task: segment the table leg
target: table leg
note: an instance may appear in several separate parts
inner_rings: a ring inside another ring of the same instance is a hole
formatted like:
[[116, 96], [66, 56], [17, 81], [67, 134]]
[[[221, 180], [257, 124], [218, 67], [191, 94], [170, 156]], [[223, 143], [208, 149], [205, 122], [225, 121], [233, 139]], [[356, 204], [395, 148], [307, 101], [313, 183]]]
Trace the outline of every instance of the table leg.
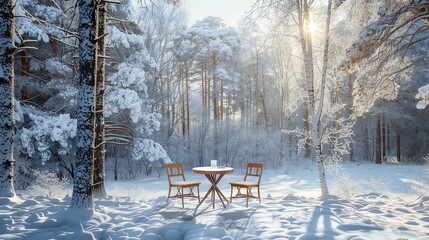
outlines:
[[213, 195], [215, 195], [215, 191], [216, 192], [224, 207], [225, 208], [226, 206], [224, 202], [224, 200], [228, 203], [229, 203], [227, 199], [223, 194], [219, 188], [218, 189], [217, 185], [220, 181], [223, 178], [224, 174], [221, 174], [216, 180], [216, 175], [212, 175], [209, 180], [212, 184], [213, 188], [214, 188]]
[[228, 203], [229, 203], [227, 199], [217, 186], [217, 185], [223, 177], [226, 174], [220, 174], [218, 178], [216, 178], [216, 174], [205, 174], [205, 175], [212, 185], [206, 194], [203, 198], [201, 202], [198, 204], [197, 208], [205, 201], [210, 194], [212, 195], [212, 198], [213, 210], [215, 206], [215, 198], [216, 192], [225, 209], [226, 206], [223, 200], [224, 200]]
[[[214, 210], [215, 204], [215, 184], [214, 186], [212, 182], [212, 186], [213, 188], [211, 194], [213, 208]], [[210, 179], [211, 178], [214, 176], [210, 175]]]
[[213, 190], [213, 186], [211, 187], [210, 188], [201, 201], [197, 206], [197, 208], [206, 200], [209, 195]]

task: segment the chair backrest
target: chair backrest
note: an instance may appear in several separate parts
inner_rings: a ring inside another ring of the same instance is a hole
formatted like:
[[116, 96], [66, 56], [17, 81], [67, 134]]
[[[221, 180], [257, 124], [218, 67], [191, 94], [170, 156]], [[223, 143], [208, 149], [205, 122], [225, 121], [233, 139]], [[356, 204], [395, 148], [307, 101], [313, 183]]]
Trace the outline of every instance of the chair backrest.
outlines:
[[258, 184], [260, 184], [261, 179], [262, 175], [263, 165], [262, 163], [248, 163], [247, 165], [246, 172], [245, 176], [244, 181], [246, 181], [248, 177], [256, 177], [258, 180]]
[[165, 164], [167, 174], [169, 183], [171, 184], [171, 179], [177, 177], [181, 177], [183, 181], [185, 181], [185, 177], [184, 175], [182, 163], [180, 162], [181, 163], [177, 163]]

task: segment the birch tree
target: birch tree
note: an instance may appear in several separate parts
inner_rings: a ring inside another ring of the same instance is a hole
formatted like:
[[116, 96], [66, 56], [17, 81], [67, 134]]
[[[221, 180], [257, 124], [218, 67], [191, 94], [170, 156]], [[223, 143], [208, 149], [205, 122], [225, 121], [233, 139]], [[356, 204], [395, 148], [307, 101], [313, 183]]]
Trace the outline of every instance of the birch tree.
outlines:
[[318, 169], [320, 185], [321, 185], [322, 197], [328, 196], [329, 192], [326, 180], [325, 173], [324, 161], [322, 153], [321, 132], [320, 126], [324, 100], [326, 77], [328, 58], [329, 35], [332, 1], [328, 0], [325, 30], [325, 38], [323, 57], [322, 75], [321, 77], [319, 93], [320, 94], [318, 103], [316, 107], [316, 102], [314, 78], [314, 63], [313, 52], [312, 37], [310, 29], [311, 20], [310, 15], [310, 6], [308, 0], [297, 0], [299, 33], [303, 57], [305, 72], [306, 85], [308, 96], [310, 126], [310, 136], [312, 143], [312, 147]]
[[95, 110], [94, 94], [96, 78], [96, 9], [97, 5], [95, 0], [78, 0], [79, 14], [79, 87], [77, 99], [77, 132], [76, 155], [76, 173], [73, 186], [73, 193], [71, 203], [71, 208], [93, 208], [93, 193], [92, 189], [93, 175], [93, 151], [94, 125], [94, 108]]
[[107, 194], [104, 182], [105, 168], [105, 154], [106, 150], [105, 143], [105, 127], [104, 104], [105, 82], [105, 54], [106, 56], [104, 35], [106, 35], [107, 13], [107, 9], [106, 2], [101, 2], [98, 7], [97, 26], [97, 36], [99, 39], [97, 47], [97, 70], [96, 97], [95, 129], [94, 148], [94, 195], [97, 197], [105, 197]]
[[14, 53], [16, 48], [14, 44], [14, 0], [2, 0], [0, 3], [0, 134], [1, 138], [0, 145], [0, 196], [13, 197], [15, 194], [13, 182], [14, 173], [13, 168], [14, 159], [13, 154], [14, 128], [14, 57]]

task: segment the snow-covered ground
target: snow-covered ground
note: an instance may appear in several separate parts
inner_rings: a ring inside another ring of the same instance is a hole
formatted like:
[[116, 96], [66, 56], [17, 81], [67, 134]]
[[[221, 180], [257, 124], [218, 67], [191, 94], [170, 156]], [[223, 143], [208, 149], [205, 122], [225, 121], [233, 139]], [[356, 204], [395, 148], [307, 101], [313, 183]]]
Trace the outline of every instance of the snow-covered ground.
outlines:
[[[246, 209], [244, 200], [235, 200], [224, 209], [219, 202], [214, 210], [208, 201], [195, 211], [197, 200], [187, 199], [182, 209], [180, 200], [166, 201], [168, 186], [166, 177], [156, 178], [147, 177], [132, 181], [116, 182], [107, 182], [110, 198], [95, 201], [95, 213], [68, 209], [71, 197], [51, 198], [20, 193], [20, 198], [12, 199], [0, 198], [0, 239], [32, 239], [36, 240], [55, 239], [142, 239], [146, 240], [159, 239], [173, 240], [180, 239], [352, 239], [429, 239], [429, 190], [424, 180], [426, 172], [422, 165], [393, 164], [376, 165], [372, 164], [344, 164], [341, 171], [328, 173], [328, 183], [331, 193], [337, 196], [324, 200], [318, 198], [320, 192], [317, 171], [312, 164], [290, 167], [285, 171], [265, 170], [262, 179], [262, 203], [252, 200]], [[243, 179], [243, 170], [237, 168], [234, 173], [226, 175], [220, 184], [222, 191], [229, 197], [229, 182]], [[188, 171], [186, 175], [188, 180], [200, 181], [202, 194], [209, 188], [208, 182], [203, 175], [198, 175]]]

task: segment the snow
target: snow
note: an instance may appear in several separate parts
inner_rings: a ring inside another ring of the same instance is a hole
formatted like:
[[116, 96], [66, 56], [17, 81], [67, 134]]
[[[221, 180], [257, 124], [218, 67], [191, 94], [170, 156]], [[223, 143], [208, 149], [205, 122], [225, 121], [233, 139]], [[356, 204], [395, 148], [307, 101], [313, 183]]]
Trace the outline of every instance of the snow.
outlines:
[[[14, 10], [15, 10], [15, 16], [17, 16], [15, 21], [16, 27], [16, 31], [19, 36], [27, 35], [45, 43], [49, 42], [49, 35], [58, 37], [65, 35], [63, 31], [59, 30], [58, 28], [52, 27], [52, 22], [57, 22], [63, 20], [63, 13], [59, 10], [53, 7], [42, 5], [34, 5], [34, 1], [24, 0], [17, 0]], [[39, 21], [33, 21], [34, 16], [47, 22], [45, 25], [36, 23], [34, 23]], [[15, 37], [15, 42], [22, 43], [20, 37]], [[31, 13], [25, 12], [29, 9], [35, 10]]]
[[420, 99], [420, 101], [418, 101], [417, 106], [416, 104], [417, 109], [422, 109], [426, 108], [426, 107], [429, 103], [429, 98], [428, 100], [429, 92], [429, 84], [423, 86], [418, 89], [418, 94], [416, 95], [416, 99]]
[[51, 158], [51, 151], [50, 147], [51, 142], [55, 142], [59, 144], [58, 153], [61, 155], [66, 155], [70, 146], [70, 142], [76, 135], [76, 127], [77, 123], [76, 119], [70, 118], [70, 114], [61, 114], [57, 116], [39, 115], [30, 113], [29, 117], [33, 123], [30, 128], [23, 128], [19, 135], [23, 148], [30, 157], [37, 152], [41, 154], [42, 164]]
[[65, 77], [74, 75], [73, 74], [73, 70], [69, 67], [62, 63], [59, 59], [55, 58], [51, 58], [46, 60], [46, 64], [45, 66], [47, 71], [52, 75], [59, 74]]
[[[197, 200], [186, 199], [185, 208], [181, 208], [181, 200], [165, 200], [168, 187], [166, 176], [160, 178], [146, 177], [130, 181], [108, 181], [107, 186], [110, 197], [100, 200], [96, 200], [94, 212], [86, 210], [69, 209], [70, 197], [58, 197], [30, 196], [27, 191], [19, 193], [20, 198], [0, 198], [0, 239], [133, 239], [166, 239], [170, 240], [181, 239], [325, 239], [429, 239], [429, 193], [422, 181], [426, 173], [422, 165], [392, 164], [375, 165], [371, 163], [359, 164], [349, 163], [344, 165], [341, 172], [330, 172], [327, 177], [331, 192], [337, 196], [322, 200], [318, 198], [320, 193], [315, 164], [307, 163], [300, 166], [288, 167], [287, 174], [280, 174], [278, 170], [265, 170], [262, 179], [262, 202], [251, 200], [247, 209], [244, 200], [235, 200], [224, 209], [218, 201], [214, 210], [207, 200], [196, 210]], [[235, 173], [226, 175], [219, 184], [222, 191], [229, 197], [229, 182], [243, 179], [243, 169], [235, 169]], [[209, 183], [204, 176], [187, 171], [186, 176], [188, 181], [200, 181], [202, 195], [209, 189]], [[355, 184], [362, 187], [352, 196], [344, 197], [345, 190], [352, 190]], [[372, 185], [381, 186], [375, 193]], [[344, 181], [344, 176], [348, 176], [349, 181]]]
[[158, 143], [150, 139], [146, 139], [136, 138], [133, 143], [134, 147], [132, 151], [132, 155], [134, 160], [138, 160], [144, 158], [145, 158], [151, 162], [152, 162], [159, 160], [163, 160], [165, 164], [166, 163], [171, 163], [171, 159], [169, 158], [167, 153], [162, 146]]
[[144, 44], [144, 39], [142, 36], [134, 34], [125, 33], [121, 31], [116, 27], [111, 25], [107, 25], [107, 31], [110, 35], [107, 35], [107, 45], [114, 47], [122, 47], [128, 48], [133, 44]]
[[136, 91], [130, 89], [116, 88], [106, 88], [105, 112], [105, 116], [110, 117], [111, 115], [119, 113], [121, 109], [129, 109], [131, 119], [133, 123], [137, 123], [142, 115], [142, 99], [138, 95]]

